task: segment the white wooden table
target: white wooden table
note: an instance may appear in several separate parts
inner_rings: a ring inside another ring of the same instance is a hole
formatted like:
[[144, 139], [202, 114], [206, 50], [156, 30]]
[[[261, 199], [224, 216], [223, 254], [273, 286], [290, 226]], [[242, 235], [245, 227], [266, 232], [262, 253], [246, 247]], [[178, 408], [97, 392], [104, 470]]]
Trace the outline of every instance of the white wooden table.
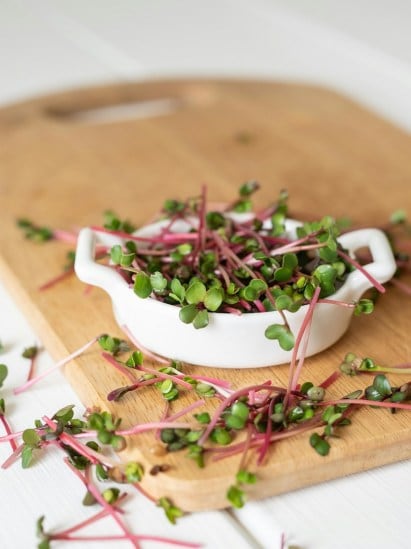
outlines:
[[[171, 76], [215, 75], [260, 77], [310, 81], [325, 84], [349, 95], [405, 128], [411, 130], [411, 36], [409, 32], [411, 5], [404, 0], [383, 0], [377, 4], [372, 0], [339, 2], [333, 0], [173, 0], [0, 0], [0, 100], [3, 104], [54, 90], [112, 81]], [[239, 512], [207, 512], [185, 517], [174, 527], [167, 523], [161, 511], [135, 493], [127, 505], [126, 519], [136, 532], [171, 536], [178, 539], [202, 542], [208, 548], [279, 548], [282, 532], [287, 544], [296, 544], [305, 549], [409, 548], [408, 501], [411, 478], [411, 462], [405, 462], [247, 505]], [[35, 547], [35, 521], [41, 514], [46, 514], [46, 527], [60, 529], [77, 522], [92, 512], [80, 504], [85, 490], [62, 464], [60, 456], [52, 452], [32, 468], [23, 471], [19, 464], [0, 472], [0, 549], [23, 549]], [[9, 365], [10, 375], [1, 393], [8, 405], [8, 416], [14, 429], [27, 428], [34, 418], [53, 412], [63, 404], [74, 403], [82, 410], [81, 404], [59, 372], [17, 399], [13, 398], [11, 388], [23, 382], [28, 364], [20, 356], [23, 349], [38, 340], [4, 288], [0, 284], [0, 339], [5, 345], [0, 361]], [[106, 520], [88, 532], [120, 533], [110, 519]], [[51, 366], [51, 359], [43, 352], [38, 362], [38, 370]], [[0, 446], [0, 462], [9, 454], [9, 445]], [[116, 548], [120, 543], [110, 542], [103, 547]], [[65, 541], [54, 544], [63, 549], [69, 546]], [[101, 547], [102, 543], [89, 543], [86, 547]], [[144, 547], [161, 547], [148, 542]]]

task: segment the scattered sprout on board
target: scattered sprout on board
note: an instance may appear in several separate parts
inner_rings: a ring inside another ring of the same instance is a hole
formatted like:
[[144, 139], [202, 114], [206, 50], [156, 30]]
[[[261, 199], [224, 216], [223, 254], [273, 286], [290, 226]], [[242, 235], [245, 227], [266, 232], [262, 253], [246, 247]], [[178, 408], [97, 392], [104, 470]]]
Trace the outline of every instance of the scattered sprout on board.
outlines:
[[[78, 536], [77, 531], [110, 514], [124, 532], [115, 539], [129, 540], [135, 546], [146, 539], [171, 542], [154, 536], [137, 536], [127, 529], [118, 510], [126, 494], [112, 485], [100, 492], [92, 479], [92, 470], [99, 482], [128, 484], [145, 493], [141, 483], [146, 473], [138, 462], [124, 463], [108, 455], [108, 450], [121, 451], [126, 447], [128, 438], [150, 430], [159, 435], [153, 438], [159, 460], [149, 471], [150, 475], [165, 474], [170, 466], [162, 461], [168, 453], [182, 452], [201, 469], [213, 461], [240, 455], [240, 463], [232, 485], [226, 489], [227, 503], [238, 508], [244, 505], [248, 492], [258, 480], [258, 468], [268, 457], [268, 451], [275, 442], [305, 433], [310, 447], [322, 458], [331, 452], [332, 442], [352, 420], [360, 407], [387, 408], [391, 413], [411, 410], [411, 381], [394, 387], [385, 373], [411, 374], [411, 365], [382, 366], [370, 357], [360, 358], [349, 351], [338, 368], [323, 382], [300, 381], [304, 356], [296, 361], [298, 348], [304, 333], [309, 331], [311, 307], [335, 293], [354, 266], [337, 239], [345, 224], [328, 217], [301, 225], [294, 241], [285, 236], [284, 225], [288, 212], [287, 193], [281, 192], [276, 204], [238, 222], [231, 212], [242, 215], [252, 212], [252, 195], [260, 186], [252, 180], [240, 187], [238, 198], [221, 210], [208, 211], [205, 187], [200, 196], [186, 201], [168, 200], [163, 205], [162, 218], [169, 220], [160, 236], [142, 239], [133, 237], [134, 225], [119, 218], [111, 211], [105, 213], [104, 226], [98, 229], [124, 237], [124, 245], [101, 250], [100, 258], [122, 272], [139, 297], [157, 299], [180, 307], [180, 320], [198, 329], [207, 329], [210, 311], [237, 314], [278, 310], [284, 323], [270, 325], [265, 332], [267, 338], [277, 340], [283, 349], [293, 350], [287, 386], [274, 386], [271, 380], [247, 387], [233, 388], [223, 379], [184, 373], [184, 363], [158, 357], [115, 336], [99, 335], [50, 369], [49, 374], [98, 342], [102, 350], [102, 359], [128, 378], [129, 385], [111, 389], [107, 400], [117, 402], [137, 391], [149, 391], [166, 406], [161, 418], [125, 429], [121, 429], [121, 419], [101, 410], [90, 410], [83, 419], [75, 418], [73, 406], [65, 406], [50, 418], [45, 416], [23, 431], [14, 433], [6, 420], [4, 400], [0, 400], [0, 419], [6, 433], [0, 440], [11, 445], [12, 453], [2, 467], [6, 468], [19, 460], [26, 469], [48, 448], [59, 448], [65, 455], [65, 462], [86, 487], [83, 503], [99, 505], [100, 511], [88, 520], [60, 532], [45, 532], [43, 516], [38, 520], [39, 549], [48, 549], [53, 540], [103, 541], [115, 538]], [[397, 278], [401, 273], [409, 271], [408, 245], [401, 247], [411, 232], [404, 210], [392, 213], [389, 226], [383, 228], [390, 237], [399, 270], [392, 283], [409, 294], [411, 289]], [[343, 375], [373, 375], [372, 384], [337, 398], [328, 397], [329, 388]], [[75, 242], [75, 235], [64, 231], [54, 231], [23, 220], [18, 223], [29, 239], [42, 242], [53, 239]], [[310, 305], [299, 334], [291, 334], [283, 311], [294, 312], [306, 304]], [[183, 512], [165, 495], [157, 501], [170, 522], [174, 523]], [[343, 304], [354, 308], [354, 314], [371, 314], [375, 300], [367, 297], [355, 303]], [[15, 390], [16, 395], [45, 377], [47, 372], [34, 377], [33, 372], [22, 387]], [[171, 407], [183, 394], [191, 398], [190, 403], [177, 412]], [[185, 233], [172, 233], [172, 225], [182, 219], [188, 224]], [[215, 402], [214, 413], [202, 409], [206, 399]], [[7, 367], [0, 364], [0, 388], [7, 375]], [[150, 362], [157, 357], [162, 366], [153, 367]], [[358, 257], [359, 267], [370, 259]], [[181, 542], [180, 546], [195, 547], [199, 545]], [[51, 287], [61, 277], [41, 287]], [[34, 359], [36, 352], [26, 358]]]

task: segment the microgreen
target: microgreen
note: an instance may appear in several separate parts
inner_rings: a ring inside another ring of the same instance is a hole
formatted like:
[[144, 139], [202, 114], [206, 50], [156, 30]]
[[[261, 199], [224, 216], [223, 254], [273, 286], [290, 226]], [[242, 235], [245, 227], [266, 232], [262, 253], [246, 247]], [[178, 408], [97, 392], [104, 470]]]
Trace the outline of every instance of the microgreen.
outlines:
[[[122, 236], [125, 244], [113, 246], [108, 252], [112, 266], [120, 271], [140, 298], [150, 298], [179, 307], [180, 320], [200, 330], [212, 322], [214, 312], [240, 314], [254, 312], [278, 311], [283, 321], [266, 327], [265, 335], [288, 351], [293, 350], [288, 387], [276, 387], [270, 382], [233, 391], [212, 378], [184, 375], [179, 364], [171, 362], [157, 370], [145, 367], [143, 350], [134, 350], [123, 363], [113, 357], [130, 349], [124, 340], [105, 334], [88, 343], [82, 350], [98, 339], [104, 358], [129, 377], [131, 385], [112, 390], [108, 398], [114, 402], [130, 391], [151, 385], [167, 403], [161, 421], [138, 425], [120, 431], [121, 420], [108, 412], [92, 411], [85, 420], [75, 418], [73, 406], [69, 405], [56, 412], [51, 418], [44, 417], [19, 434], [6, 427], [6, 435], [0, 441], [23, 440], [20, 449], [15, 447], [6, 467], [21, 455], [23, 467], [30, 466], [35, 455], [51, 446], [65, 452], [67, 462], [87, 486], [86, 501], [100, 504], [103, 508], [101, 516], [116, 515], [116, 506], [124, 496], [117, 487], [109, 487], [101, 493], [90, 484], [90, 472], [94, 469], [97, 480], [136, 483], [143, 478], [144, 470], [137, 461], [120, 465], [105, 454], [107, 450], [122, 451], [128, 437], [149, 430], [155, 431], [163, 452], [183, 451], [202, 468], [206, 465], [205, 455], [222, 458], [242, 453], [241, 464], [234, 483], [227, 491], [227, 498], [234, 507], [243, 507], [246, 498], [245, 485], [256, 483], [256, 474], [245, 470], [245, 456], [250, 448], [258, 452], [257, 466], [262, 462], [270, 444], [303, 432], [311, 432], [309, 443], [320, 456], [327, 456], [340, 428], [352, 422], [348, 416], [362, 405], [386, 408], [392, 411], [411, 409], [411, 382], [395, 387], [383, 373], [411, 373], [406, 364], [395, 367], [381, 366], [369, 357], [361, 359], [349, 352], [340, 365], [341, 371], [352, 375], [364, 372], [375, 375], [373, 381], [365, 390], [354, 391], [342, 398], [326, 401], [325, 392], [339, 375], [335, 372], [319, 385], [308, 380], [300, 386], [298, 382], [304, 360], [313, 311], [318, 301], [333, 303], [328, 297], [343, 285], [348, 274], [356, 268], [375, 283], [359, 261], [352, 260], [337, 240], [344, 223], [327, 216], [297, 228], [297, 238], [289, 239], [285, 232], [289, 196], [282, 191], [276, 204], [242, 222], [227, 214], [228, 209], [238, 213], [252, 212], [251, 197], [260, 185], [251, 180], [240, 187], [238, 198], [224, 211], [207, 211], [205, 188], [200, 197], [184, 201], [169, 200], [164, 203], [163, 213], [169, 222], [158, 236], [144, 237], [129, 234], [135, 229], [128, 221], [122, 221], [112, 212], [106, 212], [104, 231]], [[189, 422], [176, 422], [177, 418], [204, 404], [204, 400], [198, 400], [177, 413], [170, 411], [182, 388], [202, 397], [218, 397], [220, 401], [212, 417], [208, 412], [197, 413]], [[28, 238], [41, 241], [56, 237], [57, 233], [24, 220], [20, 223]], [[290, 329], [285, 311], [293, 314], [305, 304], [308, 309], [299, 333], [294, 335]], [[351, 307], [356, 315], [372, 313], [374, 300], [361, 299], [354, 303], [340, 303], [339, 306]], [[158, 503], [173, 524], [183, 512], [164, 496]], [[46, 549], [53, 539], [76, 539], [44, 533], [43, 518], [37, 523], [41, 546]], [[405, 211], [393, 212], [390, 222], [397, 230], [408, 229]], [[191, 227], [187, 232], [175, 233], [172, 225], [179, 219], [187, 219]], [[150, 471], [152, 475], [168, 470], [168, 464], [156, 464]], [[396, 252], [398, 265], [408, 262], [407, 254]], [[0, 388], [8, 369], [0, 364]], [[26, 349], [26, 358], [33, 359], [38, 351]], [[138, 541], [123, 527], [125, 540]], [[4, 400], [0, 398], [0, 418], [4, 418]], [[95, 439], [81, 444], [82, 437]], [[385, 291], [381, 285], [374, 284], [379, 291]], [[245, 431], [246, 439], [239, 437]]]
[[128, 344], [126, 341], [116, 337], [111, 336], [107, 334], [104, 334], [98, 337], [98, 342], [101, 348], [115, 356], [130, 349]]
[[0, 388], [1, 388], [8, 374], [8, 369], [6, 365], [4, 364], [0, 364]]
[[356, 315], [366, 314], [367, 315], [372, 313], [374, 309], [374, 302], [370, 299], [369, 299], [363, 298], [365, 299], [361, 299], [355, 304], [354, 313]]
[[30, 360], [30, 365], [29, 370], [27, 376], [27, 381], [29, 381], [33, 378], [34, 374], [34, 370], [35, 360], [39, 352], [39, 348], [35, 345], [33, 345], [33, 346], [25, 348], [22, 354], [22, 357], [27, 359]]
[[369, 357], [366, 357], [362, 359], [352, 352], [346, 354], [340, 365], [340, 371], [345, 374], [350, 375], [356, 375], [362, 372], [373, 373], [394, 373], [411, 374], [411, 364], [407, 363], [396, 366], [386, 366], [378, 364], [375, 360]]
[[[112, 264], [120, 270], [133, 288], [136, 295], [142, 299], [150, 298], [178, 306], [180, 320], [198, 330], [206, 328], [212, 321], [211, 312], [240, 314], [251, 312], [279, 311], [284, 321], [268, 327], [266, 335], [287, 351], [294, 348], [294, 338], [282, 311], [293, 313], [312, 300], [318, 286], [321, 291], [320, 298], [327, 298], [339, 288], [352, 268], [352, 261], [338, 243], [339, 226], [333, 218], [327, 216], [318, 221], [303, 224], [297, 231], [297, 240], [286, 237], [285, 227], [288, 205], [288, 194], [282, 190], [276, 205], [269, 208], [261, 215], [242, 220], [230, 217], [226, 211], [207, 211], [206, 190], [202, 189], [201, 196], [186, 201], [170, 200], [164, 204], [163, 212], [169, 221], [159, 235], [147, 236], [131, 235], [124, 245], [116, 244], [109, 252]], [[252, 212], [251, 196], [260, 188], [256, 181], [249, 181], [240, 186], [238, 199], [227, 208], [237, 213]], [[111, 215], [109, 223], [101, 230], [125, 237], [124, 228], [116, 216]], [[176, 220], [184, 218], [193, 228], [186, 232], [174, 232], [173, 226]], [[355, 314], [372, 312], [372, 304], [362, 300], [355, 305]], [[138, 241], [144, 242], [144, 246], [136, 247]], [[271, 222], [271, 229], [263, 221]]]
[[157, 505], [163, 509], [166, 517], [172, 524], [176, 524], [177, 519], [184, 515], [183, 514], [182, 510], [173, 504], [169, 499], [165, 497], [161, 497], [158, 502]]
[[288, 326], [280, 324], [272, 324], [265, 329], [265, 335], [268, 339], [277, 340], [281, 348], [287, 351], [291, 350], [294, 346], [295, 341], [294, 336]]
[[112, 210], [108, 210], [104, 212], [104, 227], [110, 230], [121, 231], [127, 233], [132, 233], [136, 228], [127, 220], [121, 220]]
[[44, 242], [53, 239], [53, 230], [47, 227], [37, 225], [25, 218], [20, 218], [17, 222], [18, 227], [24, 232], [25, 238], [38, 242]]
[[406, 211], [402, 209], [398, 209], [393, 212], [392, 213], [390, 217], [390, 222], [393, 224], [402, 224], [406, 222], [407, 220], [407, 216]]
[[235, 508], [241, 508], [244, 506], [245, 502], [244, 496], [245, 496], [244, 492], [240, 487], [236, 485], [233, 485], [229, 487], [229, 488], [226, 495], [227, 499], [231, 505]]
[[227, 491], [226, 496], [231, 505], [236, 508], [242, 508], [245, 503], [246, 496], [245, 492], [242, 487], [247, 484], [255, 484], [257, 481], [257, 477], [255, 474], [248, 471], [244, 469], [240, 469], [236, 475], [236, 484], [230, 486]]

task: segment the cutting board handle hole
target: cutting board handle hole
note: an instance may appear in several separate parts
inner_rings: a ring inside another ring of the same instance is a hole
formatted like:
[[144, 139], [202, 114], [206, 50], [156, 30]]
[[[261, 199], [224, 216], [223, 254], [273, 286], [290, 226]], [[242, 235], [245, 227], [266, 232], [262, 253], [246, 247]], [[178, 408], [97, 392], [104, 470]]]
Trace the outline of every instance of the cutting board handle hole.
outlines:
[[66, 123], [72, 123], [86, 125], [101, 125], [110, 123], [123, 122], [128, 120], [145, 119], [154, 118], [175, 113], [183, 109], [187, 103], [183, 100], [178, 98], [166, 97], [150, 100], [138, 101], [106, 105], [87, 109], [74, 109], [70, 110], [63, 107], [49, 107], [45, 112], [46, 116], [56, 119]]

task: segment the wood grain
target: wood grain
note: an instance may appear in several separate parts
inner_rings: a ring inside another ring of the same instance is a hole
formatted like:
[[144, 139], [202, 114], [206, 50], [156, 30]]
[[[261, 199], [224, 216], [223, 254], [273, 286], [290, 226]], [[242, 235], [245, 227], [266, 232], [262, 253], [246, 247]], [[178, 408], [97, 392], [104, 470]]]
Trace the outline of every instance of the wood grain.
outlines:
[[[110, 299], [97, 288], [86, 294], [83, 285], [73, 277], [47, 291], [39, 292], [39, 285], [60, 272], [69, 246], [54, 242], [39, 246], [22, 239], [14, 220], [24, 215], [39, 223], [66, 229], [101, 223], [103, 210], [110, 208], [140, 224], [150, 219], [165, 198], [195, 196], [206, 181], [211, 201], [230, 201], [242, 181], [253, 178], [263, 183], [257, 205], [273, 201], [281, 188], [289, 189], [293, 216], [311, 218], [326, 214], [350, 217], [364, 227], [382, 225], [396, 207], [410, 208], [411, 137], [332, 91], [315, 87], [252, 81], [153, 81], [147, 82], [71, 91], [11, 106], [0, 111], [0, 198], [3, 207], [0, 240], [0, 273], [53, 357], [63, 357], [99, 333], [107, 332], [120, 335], [112, 317]], [[311, 451], [305, 434], [271, 448], [268, 461], [258, 469], [259, 482], [250, 490], [250, 498], [259, 498], [411, 457], [410, 416], [371, 409], [358, 411], [355, 422], [333, 444], [329, 457], [323, 458]], [[303, 378], [319, 383], [335, 369], [347, 351], [374, 357], [382, 363], [393, 364], [410, 360], [410, 300], [393, 287], [380, 300], [371, 318], [355, 318], [347, 335], [331, 349], [306, 361]], [[142, 461], [147, 471], [160, 460], [171, 465], [170, 471], [156, 476], [146, 475], [142, 486], [156, 498], [166, 495], [186, 511], [226, 507], [225, 494], [234, 477], [239, 458], [215, 462], [209, 460], [202, 471], [181, 452], [158, 458], [151, 451], [155, 441], [152, 433], [132, 439], [123, 457]], [[160, 417], [164, 404], [153, 388], [127, 396], [120, 403], [108, 404], [106, 394], [127, 381], [103, 361], [96, 347], [64, 369], [66, 376], [86, 406], [101, 406], [124, 418], [124, 427]], [[79, 113], [97, 107], [165, 98], [176, 99], [176, 111], [167, 115], [99, 124], [83, 122]], [[251, 370], [204, 370], [211, 375], [227, 379], [236, 388], [268, 379], [285, 384], [289, 366]], [[369, 383], [369, 378], [343, 378], [329, 392], [335, 397]], [[191, 402], [191, 395], [172, 403], [173, 411]], [[187, 367], [187, 372], [203, 372], [202, 368]], [[248, 467], [256, 466], [252, 456]], [[216, 403], [207, 402], [210, 411]]]

